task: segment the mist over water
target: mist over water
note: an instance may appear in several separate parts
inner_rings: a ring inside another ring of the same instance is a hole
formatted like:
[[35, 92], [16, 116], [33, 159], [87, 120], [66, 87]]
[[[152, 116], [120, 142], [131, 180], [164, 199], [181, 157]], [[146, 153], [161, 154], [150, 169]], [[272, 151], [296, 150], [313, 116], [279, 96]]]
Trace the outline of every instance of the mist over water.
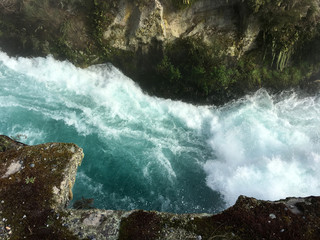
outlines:
[[77, 68], [68, 62], [58, 62], [51, 57], [43, 58], [10, 58], [4, 53], [0, 53], [0, 133], [10, 136], [20, 136], [20, 141], [30, 144], [37, 144], [45, 142], [73, 142], [84, 149], [85, 157], [77, 175], [76, 183], [73, 190], [75, 201], [82, 197], [95, 199], [94, 206], [98, 208], [117, 209], [136, 209], [157, 210], [173, 212], [217, 212], [234, 203], [238, 196], [242, 194], [262, 199], [274, 200], [291, 196], [320, 195], [320, 100], [320, 96], [303, 97], [293, 91], [273, 96], [263, 89], [251, 95], [218, 108], [214, 106], [197, 106], [180, 102], [151, 97], [143, 93], [136, 84], [111, 65], [99, 65], [84, 69]]

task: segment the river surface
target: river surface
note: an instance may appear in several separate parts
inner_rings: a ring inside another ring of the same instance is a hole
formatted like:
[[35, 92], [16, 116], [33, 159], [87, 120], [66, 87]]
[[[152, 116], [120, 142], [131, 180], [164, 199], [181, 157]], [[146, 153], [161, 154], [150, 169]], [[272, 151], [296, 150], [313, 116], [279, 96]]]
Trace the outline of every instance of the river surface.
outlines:
[[200, 106], [148, 96], [132, 81], [111, 65], [98, 65], [83, 69], [78, 68], [67, 62], [58, 62], [51, 57], [43, 58], [10, 58], [4, 53], [0, 52], [0, 133], [13, 137], [28, 144], [38, 144], [46, 142], [73, 142], [84, 149], [85, 157], [78, 171], [74, 190], [74, 201], [83, 198], [94, 198], [94, 206], [98, 208], [127, 210], [134, 209], [156, 210], [181, 213], [190, 212], [218, 212], [233, 204], [240, 194], [260, 199], [275, 200], [289, 196], [320, 195], [320, 96], [303, 96], [293, 91], [275, 95], [270, 94], [264, 89], [221, 107], [209, 106]]

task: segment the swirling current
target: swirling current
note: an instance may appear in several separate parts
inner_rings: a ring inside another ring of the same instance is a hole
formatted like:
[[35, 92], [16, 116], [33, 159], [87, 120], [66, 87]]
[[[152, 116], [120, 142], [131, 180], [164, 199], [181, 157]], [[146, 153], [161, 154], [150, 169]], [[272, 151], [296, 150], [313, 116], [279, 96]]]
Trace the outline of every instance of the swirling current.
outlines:
[[148, 96], [131, 80], [110, 64], [92, 66], [86, 69], [78, 68], [68, 62], [60, 62], [49, 56], [45, 58], [12, 58], [0, 51], [0, 133], [13, 137], [28, 144], [39, 144], [45, 142], [73, 142], [84, 149], [85, 157], [78, 171], [74, 190], [74, 201], [83, 198], [94, 198], [94, 206], [98, 208], [127, 210], [134, 209], [155, 210], [180, 213], [193, 212], [218, 212], [233, 204], [240, 194], [262, 199], [274, 200], [291, 196], [320, 195], [320, 95], [308, 96], [291, 91], [275, 95], [263, 89], [220, 107], [212, 106], [200, 106]]

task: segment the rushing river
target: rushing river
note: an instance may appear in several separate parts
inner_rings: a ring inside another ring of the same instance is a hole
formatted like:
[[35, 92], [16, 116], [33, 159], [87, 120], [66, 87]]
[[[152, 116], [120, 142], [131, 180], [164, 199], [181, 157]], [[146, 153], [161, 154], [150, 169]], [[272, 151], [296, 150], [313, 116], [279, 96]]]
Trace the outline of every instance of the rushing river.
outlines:
[[94, 206], [99, 208], [114, 209], [136, 209], [157, 210], [173, 212], [217, 212], [234, 203], [238, 196], [242, 194], [262, 199], [274, 200], [291, 196], [320, 195], [320, 96], [300, 96], [294, 92], [272, 95], [262, 89], [255, 93], [221, 107], [209, 106], [197, 106], [177, 101], [166, 100], [148, 96], [132, 81], [111, 65], [99, 65], [84, 69], [78, 68], [67, 62], [58, 62], [51, 57], [43, 58], [10, 58], [4, 53], [0, 53], [0, 134], [13, 136], [28, 144], [37, 144], [45, 142], [73, 142], [84, 149], [85, 157], [77, 175], [76, 183], [73, 190], [75, 200], [83, 198], [94, 198]]

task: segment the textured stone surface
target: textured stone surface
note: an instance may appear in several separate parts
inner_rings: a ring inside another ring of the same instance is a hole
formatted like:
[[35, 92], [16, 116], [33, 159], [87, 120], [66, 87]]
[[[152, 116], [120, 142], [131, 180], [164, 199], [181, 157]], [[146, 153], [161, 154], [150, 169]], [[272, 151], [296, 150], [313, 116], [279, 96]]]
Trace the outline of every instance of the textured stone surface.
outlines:
[[[263, 239], [318, 240], [320, 235], [320, 197], [290, 198], [273, 202], [240, 196], [235, 205], [218, 214], [176, 214], [141, 210], [123, 211], [92, 209], [84, 210], [78, 209], [66, 209], [65, 207], [70, 198], [70, 191], [74, 183], [77, 168], [83, 157], [82, 150], [74, 144], [58, 143], [49, 143], [33, 146], [29, 146], [16, 142], [5, 136], [0, 136], [0, 147], [7, 150], [0, 152], [0, 239], [94, 239], [98, 240], [135, 239], [161, 239], [165, 240], [188, 239], [200, 240], [207, 239]], [[83, 199], [83, 206], [88, 206], [92, 203], [91, 199]]]
[[83, 154], [82, 149], [73, 144], [65, 143], [49, 143], [33, 146], [29, 146], [16, 142], [5, 136], [0, 136], [0, 148], [5, 149], [0, 155], [0, 223], [2, 230], [4, 235], [9, 234], [14, 239], [23, 239], [24, 236], [28, 239], [40, 239], [40, 236], [55, 232], [58, 235], [52, 234], [52, 238], [61, 236], [62, 238], [72, 234], [64, 233], [58, 220], [56, 214], [61, 214], [60, 211], [65, 208], [70, 199], [78, 165], [82, 162]]
[[203, 239], [286, 239], [295, 240], [312, 239], [317, 240], [320, 233], [320, 217], [319, 213], [320, 209], [320, 197], [294, 198], [289, 198], [273, 202], [269, 201], [263, 201], [248, 197], [240, 196], [235, 205], [219, 214], [214, 215], [206, 214], [176, 214], [136, 210], [127, 212], [107, 210], [69, 210], [68, 215], [64, 220], [69, 229], [82, 239], [88, 238], [103, 239], [190, 239], [196, 240]]

